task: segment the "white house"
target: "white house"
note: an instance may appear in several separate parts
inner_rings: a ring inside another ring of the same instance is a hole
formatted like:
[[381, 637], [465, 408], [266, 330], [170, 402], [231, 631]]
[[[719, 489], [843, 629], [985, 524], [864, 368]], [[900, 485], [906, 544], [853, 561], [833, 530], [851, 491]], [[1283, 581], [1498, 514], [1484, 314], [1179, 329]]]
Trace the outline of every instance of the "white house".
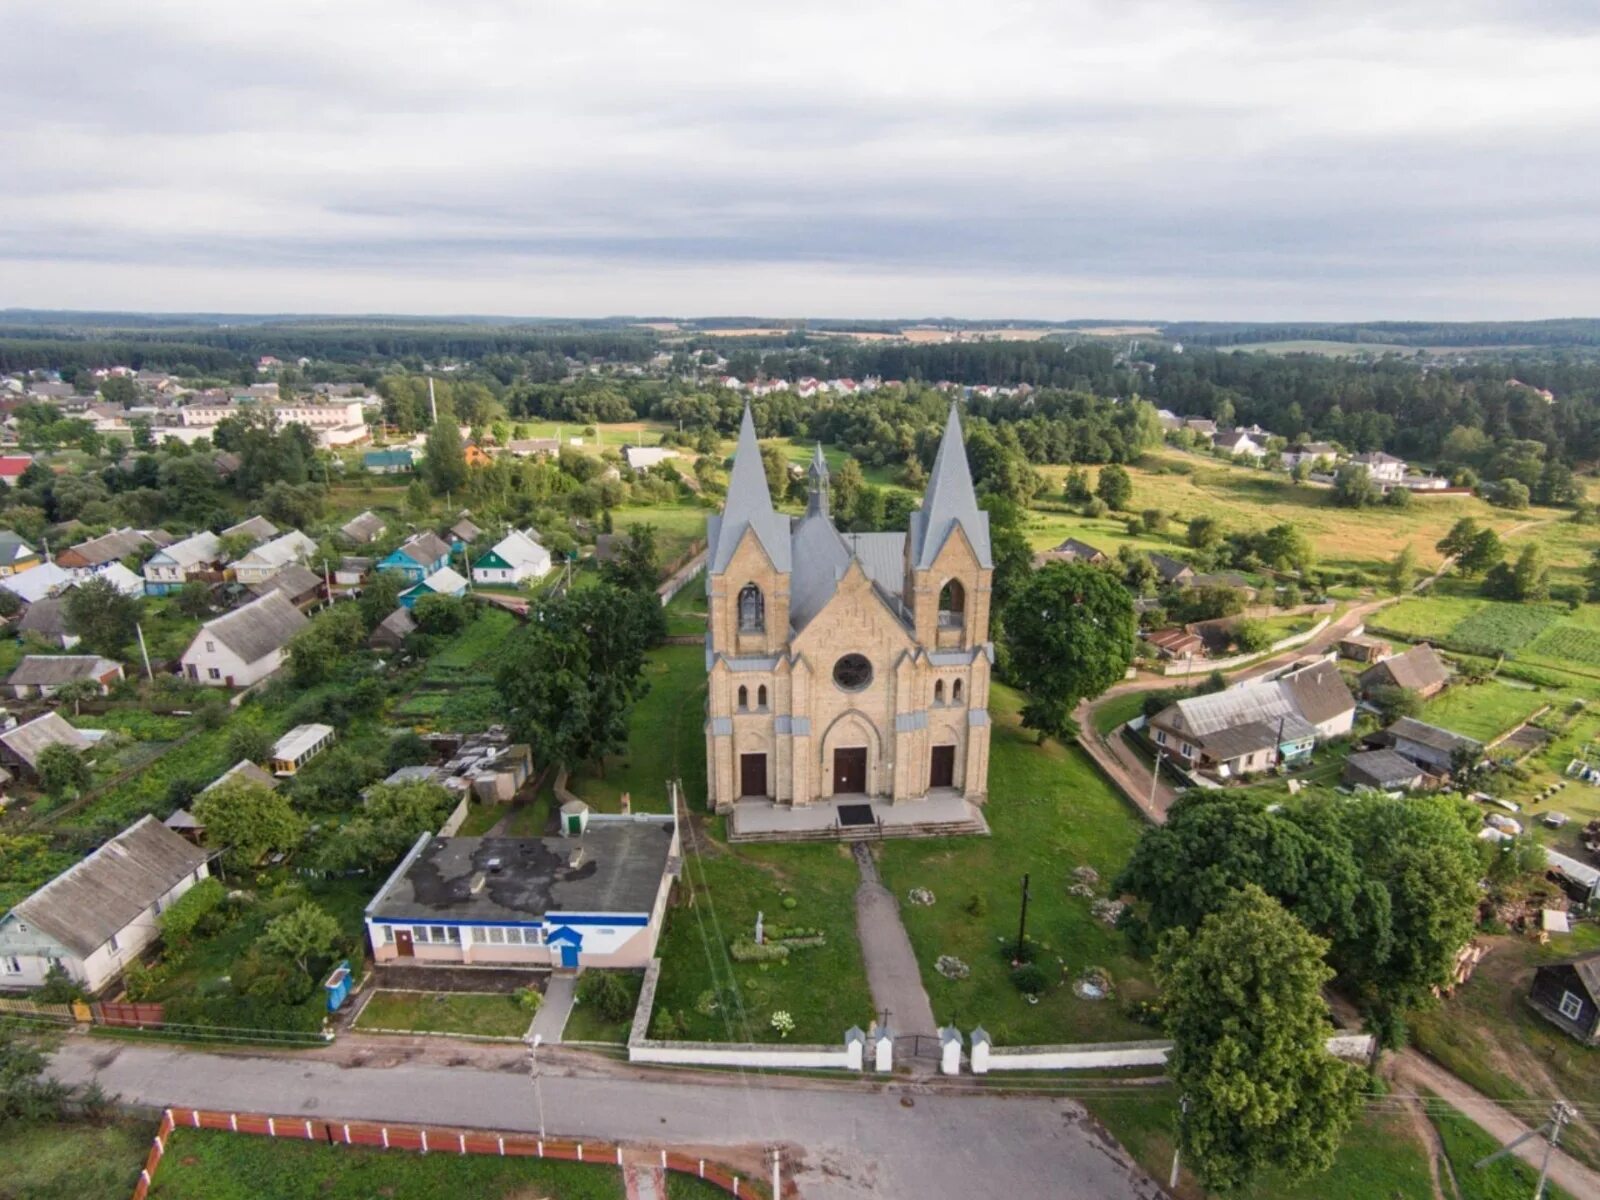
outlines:
[[1309, 466], [1324, 459], [1331, 463], [1339, 457], [1337, 447], [1330, 443], [1322, 442], [1301, 443], [1280, 452], [1280, 460], [1286, 469], [1292, 470], [1304, 461]]
[[257, 547], [232, 564], [236, 580], [246, 585], [265, 581], [285, 566], [294, 562], [304, 563], [316, 552], [316, 541], [298, 530], [292, 530]]
[[208, 874], [207, 853], [166, 827], [149, 814], [13, 907], [0, 921], [0, 987], [37, 987], [44, 983], [51, 966], [57, 966], [92, 994], [100, 991], [157, 938], [159, 914]]
[[1403, 485], [1407, 472], [1407, 464], [1405, 460], [1379, 451], [1368, 454], [1359, 454], [1352, 457], [1351, 464], [1365, 466], [1373, 482], [1385, 485]]
[[672, 458], [678, 457], [677, 451], [662, 447], [627, 446], [622, 449], [625, 463], [631, 471], [639, 472], [655, 466]]
[[1213, 447], [1230, 454], [1243, 455], [1258, 459], [1266, 454], [1265, 448], [1246, 429], [1236, 429], [1228, 432], [1218, 433], [1213, 439]]
[[274, 590], [261, 598], [204, 624], [180, 660], [188, 680], [214, 686], [247, 687], [280, 667], [288, 641], [309, 622], [303, 613], [280, 591]]
[[551, 570], [552, 562], [549, 552], [530, 535], [519, 531], [512, 531], [472, 564], [471, 572], [473, 581], [482, 584], [520, 584], [524, 579], [540, 579]]
[[184, 539], [158, 551], [146, 561], [144, 567], [145, 589], [150, 595], [163, 595], [179, 591], [192, 575], [220, 567], [224, 554], [218, 535], [205, 531]]

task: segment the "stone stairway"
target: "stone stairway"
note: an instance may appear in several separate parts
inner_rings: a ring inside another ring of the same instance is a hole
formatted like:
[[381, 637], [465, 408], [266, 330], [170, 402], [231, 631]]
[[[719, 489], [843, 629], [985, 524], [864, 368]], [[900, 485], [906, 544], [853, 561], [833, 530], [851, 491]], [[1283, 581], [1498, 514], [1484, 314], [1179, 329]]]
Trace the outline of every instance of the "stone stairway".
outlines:
[[856, 826], [834, 826], [811, 829], [776, 831], [742, 831], [730, 824], [728, 842], [743, 844], [782, 842], [866, 842], [899, 838], [920, 838], [965, 835], [988, 835], [989, 830], [982, 818], [969, 818], [950, 820], [932, 820], [893, 824]]

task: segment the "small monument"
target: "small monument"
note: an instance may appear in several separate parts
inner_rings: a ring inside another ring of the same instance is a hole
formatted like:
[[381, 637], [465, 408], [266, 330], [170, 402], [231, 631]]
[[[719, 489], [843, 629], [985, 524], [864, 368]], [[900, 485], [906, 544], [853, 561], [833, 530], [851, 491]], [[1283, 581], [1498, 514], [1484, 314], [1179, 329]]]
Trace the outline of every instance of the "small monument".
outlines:
[[755, 921], [754, 940], [755, 944], [759, 946], [764, 944], [764, 914], [759, 910]]

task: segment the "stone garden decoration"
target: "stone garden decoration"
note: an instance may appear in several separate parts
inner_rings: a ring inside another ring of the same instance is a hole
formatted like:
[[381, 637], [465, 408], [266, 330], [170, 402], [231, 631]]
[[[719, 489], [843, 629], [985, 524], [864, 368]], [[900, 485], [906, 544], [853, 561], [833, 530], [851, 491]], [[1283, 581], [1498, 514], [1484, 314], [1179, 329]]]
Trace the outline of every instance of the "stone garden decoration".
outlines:
[[958, 980], [967, 978], [970, 973], [970, 967], [963, 960], [951, 955], [940, 955], [936, 961], [935, 968], [940, 975], [950, 980]]
[[908, 902], [917, 906], [932, 906], [935, 902], [935, 895], [931, 890], [921, 887], [911, 888], [908, 894]]

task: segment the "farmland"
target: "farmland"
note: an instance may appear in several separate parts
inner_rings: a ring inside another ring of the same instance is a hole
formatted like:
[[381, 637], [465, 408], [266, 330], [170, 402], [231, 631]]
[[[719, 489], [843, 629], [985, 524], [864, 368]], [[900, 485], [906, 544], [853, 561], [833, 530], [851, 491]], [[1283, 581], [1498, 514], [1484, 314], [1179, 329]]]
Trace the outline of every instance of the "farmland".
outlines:
[[1465, 652], [1491, 656], [1513, 653], [1534, 640], [1540, 633], [1558, 619], [1557, 610], [1546, 606], [1497, 603], [1485, 603], [1482, 607], [1451, 628], [1446, 635], [1450, 643]]

